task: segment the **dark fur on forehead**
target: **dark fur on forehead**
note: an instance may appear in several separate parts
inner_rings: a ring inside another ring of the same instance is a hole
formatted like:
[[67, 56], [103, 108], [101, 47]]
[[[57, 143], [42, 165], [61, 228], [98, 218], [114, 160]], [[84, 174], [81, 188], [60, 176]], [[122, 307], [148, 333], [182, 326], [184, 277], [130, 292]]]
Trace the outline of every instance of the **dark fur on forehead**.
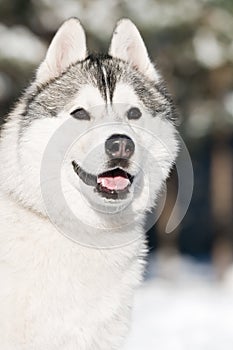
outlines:
[[26, 92], [23, 98], [25, 105], [25, 109], [21, 116], [21, 129], [23, 129], [34, 120], [43, 118], [54, 117], [73, 99], [83, 85], [88, 84], [92, 85], [98, 88], [105, 101], [107, 101], [107, 96], [112, 100], [117, 82], [122, 82], [127, 84], [133, 88], [139, 99], [151, 115], [155, 117], [158, 115], [171, 121], [175, 121], [175, 114], [172, 100], [165, 87], [163, 82], [156, 84], [148, 79], [136, 69], [126, 62], [108, 55], [96, 54], [92, 54], [83, 61], [72, 64], [66, 71], [56, 78], [43, 85], [32, 84]]
[[[110, 100], [112, 103], [112, 100], [117, 80], [120, 78], [120, 71], [118, 63], [118, 60], [114, 60], [111, 56], [107, 54], [90, 54], [84, 62], [87, 62], [88, 68], [93, 70], [94, 76], [96, 79], [97, 86], [103, 97], [107, 102], [107, 93], [109, 93]], [[106, 77], [104, 74], [103, 69], [106, 71]], [[112, 63], [114, 61], [114, 68]]]

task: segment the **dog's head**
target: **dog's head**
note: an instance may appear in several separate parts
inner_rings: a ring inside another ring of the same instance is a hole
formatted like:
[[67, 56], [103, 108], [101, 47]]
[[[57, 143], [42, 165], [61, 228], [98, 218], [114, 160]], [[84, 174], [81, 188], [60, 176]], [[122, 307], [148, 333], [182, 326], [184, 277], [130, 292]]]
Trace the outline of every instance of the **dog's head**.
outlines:
[[[25, 95], [19, 122], [19, 137], [18, 150], [22, 176], [26, 184], [28, 193], [38, 185], [37, 178], [46, 148], [54, 134], [60, 132], [67, 147], [61, 169], [62, 186], [66, 200], [80, 212], [80, 205], [84, 207], [89, 205], [97, 211], [104, 208], [110, 211], [114, 208], [119, 207], [139, 212], [152, 206], [157, 194], [168, 175], [177, 154], [177, 144], [174, 123], [174, 110], [171, 99], [155, 66], [151, 63], [143, 41], [137, 29], [131, 21], [126, 19], [120, 21], [114, 31], [108, 55], [88, 55], [84, 31], [78, 19], [70, 19], [62, 25], [51, 43], [44, 61], [38, 69], [35, 81]], [[29, 205], [39, 210], [39, 205], [35, 201]], [[54, 148], [54, 160], [61, 150]]]

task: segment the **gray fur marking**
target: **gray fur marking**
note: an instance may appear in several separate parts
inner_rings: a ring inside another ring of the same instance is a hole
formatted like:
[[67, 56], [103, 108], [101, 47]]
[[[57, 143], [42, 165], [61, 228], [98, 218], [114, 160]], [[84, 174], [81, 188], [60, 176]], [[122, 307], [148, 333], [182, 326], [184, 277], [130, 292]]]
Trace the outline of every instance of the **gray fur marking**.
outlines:
[[41, 87], [29, 87], [23, 98], [26, 103], [25, 111], [21, 114], [20, 126], [20, 130], [19, 134], [22, 135], [25, 128], [28, 127], [33, 120], [41, 118], [48, 118], [55, 117], [78, 92], [83, 85], [89, 84], [98, 88], [106, 103], [108, 95], [111, 103], [112, 101], [116, 83], [121, 81], [132, 86], [139, 98], [151, 115], [155, 117], [159, 114], [163, 117], [173, 122], [176, 118], [174, 106], [171, 98], [167, 91], [163, 82], [158, 85], [144, 77], [142, 74], [125, 62], [107, 55], [90, 55], [83, 61], [70, 66], [61, 76], [49, 82], [45, 85]]

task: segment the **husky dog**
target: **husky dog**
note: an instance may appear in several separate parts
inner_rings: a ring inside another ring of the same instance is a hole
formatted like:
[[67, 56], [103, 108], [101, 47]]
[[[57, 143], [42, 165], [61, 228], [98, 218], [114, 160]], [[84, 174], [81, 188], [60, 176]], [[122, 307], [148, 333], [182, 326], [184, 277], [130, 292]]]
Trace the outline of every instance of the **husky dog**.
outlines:
[[[128, 331], [133, 295], [142, 278], [146, 248], [143, 226], [146, 212], [152, 208], [176, 158], [178, 146], [174, 121], [174, 108], [160, 75], [150, 60], [142, 39], [135, 25], [128, 18], [119, 21], [114, 31], [108, 55], [88, 55], [84, 30], [77, 18], [71, 18], [61, 26], [50, 45], [45, 59], [38, 69], [34, 80], [9, 116], [1, 132], [0, 155], [0, 197], [1, 201], [0, 228], [0, 342], [2, 350], [102, 350], [119, 349]], [[62, 153], [56, 143], [51, 141], [57, 134], [66, 150], [58, 172], [58, 178], [51, 176], [50, 170], [56, 166], [56, 160]], [[54, 183], [60, 183], [64, 201], [59, 199], [58, 190]]]

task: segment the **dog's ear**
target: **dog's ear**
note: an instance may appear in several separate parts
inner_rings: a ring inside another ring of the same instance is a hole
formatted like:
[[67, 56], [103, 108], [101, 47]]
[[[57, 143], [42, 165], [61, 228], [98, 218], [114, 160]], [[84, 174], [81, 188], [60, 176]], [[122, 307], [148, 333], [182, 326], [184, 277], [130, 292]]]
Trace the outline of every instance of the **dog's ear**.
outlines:
[[125, 61], [131, 64], [143, 74], [151, 80], [158, 81], [160, 78], [159, 74], [151, 62], [149, 58], [148, 53], [142, 38], [138, 30], [134, 24], [128, 19], [121, 19], [117, 24], [114, 30], [109, 51], [109, 54], [113, 57], [115, 57]]
[[63, 23], [63, 24], [59, 29], [56, 34], [51, 43], [47, 52], [45, 59], [40, 66], [37, 72], [36, 81], [41, 84], [45, 83], [52, 79], [57, 77], [63, 72], [72, 64], [78, 61], [84, 60], [87, 56], [87, 52], [85, 32], [78, 19], [72, 18]]

